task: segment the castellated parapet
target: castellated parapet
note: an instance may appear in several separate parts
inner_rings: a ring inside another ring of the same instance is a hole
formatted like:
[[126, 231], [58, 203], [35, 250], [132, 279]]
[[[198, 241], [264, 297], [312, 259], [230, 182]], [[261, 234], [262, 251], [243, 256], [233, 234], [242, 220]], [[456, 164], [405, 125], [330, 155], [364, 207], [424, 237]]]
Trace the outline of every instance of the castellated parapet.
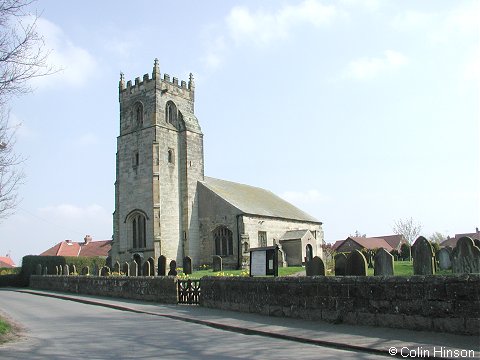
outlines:
[[156, 88], [163, 92], [170, 92], [178, 96], [182, 96], [186, 99], [194, 100], [195, 85], [192, 73], [190, 73], [188, 84], [188, 87], [186, 81], [182, 80], [179, 85], [178, 77], [173, 77], [172, 81], [170, 81], [170, 75], [165, 73], [164, 72], [162, 80], [159, 67], [158, 59], [155, 59], [154, 67], [152, 73], [152, 77], [150, 78], [148, 73], [143, 75], [143, 79], [140, 81], [140, 77], [136, 77], [132, 86], [132, 80], [128, 80], [125, 84], [124, 74], [121, 72], [119, 84], [119, 96], [122, 97], [129, 96], [145, 90]]

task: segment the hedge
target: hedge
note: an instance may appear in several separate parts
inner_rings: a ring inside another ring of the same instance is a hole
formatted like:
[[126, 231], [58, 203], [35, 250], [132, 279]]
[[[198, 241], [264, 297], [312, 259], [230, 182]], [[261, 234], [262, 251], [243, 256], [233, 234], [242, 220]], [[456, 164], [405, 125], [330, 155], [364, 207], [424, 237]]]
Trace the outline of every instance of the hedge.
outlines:
[[106, 265], [106, 258], [100, 257], [75, 257], [53, 256], [43, 256], [29, 255], [23, 257], [21, 275], [22, 280], [28, 287], [28, 283], [30, 275], [35, 274], [38, 264], [42, 265], [42, 269], [47, 268], [48, 275], [56, 275], [56, 266], [63, 266], [68, 264], [70, 268], [75, 264], [78, 274], [84, 266], [88, 266], [91, 272], [94, 267], [101, 268]]

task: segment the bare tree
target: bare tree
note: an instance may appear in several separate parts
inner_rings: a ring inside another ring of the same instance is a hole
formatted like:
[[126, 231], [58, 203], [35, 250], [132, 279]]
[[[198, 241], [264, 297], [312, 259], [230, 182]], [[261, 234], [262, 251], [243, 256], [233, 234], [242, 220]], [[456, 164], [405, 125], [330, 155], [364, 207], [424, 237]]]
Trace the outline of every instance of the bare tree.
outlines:
[[37, 31], [37, 24], [38, 16], [29, 14], [28, 9], [34, 0], [0, 0], [0, 220], [12, 214], [19, 200], [18, 189], [24, 177], [23, 173], [19, 166], [22, 160], [14, 151], [15, 137], [15, 127], [10, 126], [7, 105], [10, 98], [31, 91], [28, 81], [34, 78], [47, 75], [54, 72], [47, 62], [48, 53], [45, 49], [43, 38]]
[[14, 152], [15, 134], [16, 127], [9, 127], [8, 114], [2, 108], [0, 115], [0, 219], [4, 219], [13, 213], [18, 203], [18, 189], [24, 178], [24, 174], [20, 166], [22, 159], [19, 155]]
[[447, 239], [447, 236], [439, 232], [434, 232], [429, 238], [430, 242], [432, 243], [436, 243], [440, 244], [441, 243]]
[[37, 31], [37, 24], [38, 16], [29, 14], [27, 9], [34, 0], [0, 0], [0, 107], [5, 104], [11, 95], [18, 95], [32, 90], [28, 85], [28, 81], [33, 78], [47, 75], [53, 72], [51, 66], [47, 64], [47, 59], [49, 52], [45, 50], [43, 38]]
[[392, 230], [396, 234], [403, 235], [410, 245], [415, 241], [420, 234], [422, 228], [421, 224], [414, 221], [412, 217], [407, 219], [400, 219], [395, 222]]

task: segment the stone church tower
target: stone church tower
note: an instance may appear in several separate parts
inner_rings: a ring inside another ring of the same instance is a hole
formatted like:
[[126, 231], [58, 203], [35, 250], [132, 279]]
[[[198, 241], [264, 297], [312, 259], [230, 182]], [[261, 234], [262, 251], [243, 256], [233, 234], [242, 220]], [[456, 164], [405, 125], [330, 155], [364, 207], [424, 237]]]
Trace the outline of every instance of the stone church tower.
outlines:
[[115, 211], [113, 216], [114, 238], [110, 255], [112, 261], [129, 262], [134, 259], [143, 263], [151, 257], [154, 261], [162, 254], [169, 260], [176, 260], [181, 264], [181, 259], [187, 255], [197, 259], [200, 253], [198, 216], [197, 182], [204, 180], [203, 135], [197, 119], [194, 114], [194, 100], [195, 86], [191, 73], [188, 84], [166, 74], [161, 79], [158, 61], [156, 58], [151, 77], [146, 73], [142, 79], [136, 78], [133, 85], [129, 80], [126, 84], [122, 73], [119, 84], [120, 120], [120, 134], [117, 139], [115, 196]]

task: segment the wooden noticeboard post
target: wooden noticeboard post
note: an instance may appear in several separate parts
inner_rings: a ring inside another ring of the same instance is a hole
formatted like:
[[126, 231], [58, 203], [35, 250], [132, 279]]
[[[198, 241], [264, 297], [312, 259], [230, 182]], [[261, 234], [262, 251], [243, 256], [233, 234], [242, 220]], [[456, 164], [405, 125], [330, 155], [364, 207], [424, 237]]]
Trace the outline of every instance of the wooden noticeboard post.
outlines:
[[278, 276], [278, 246], [269, 246], [271, 247], [250, 248], [250, 276], [265, 276], [269, 275]]

